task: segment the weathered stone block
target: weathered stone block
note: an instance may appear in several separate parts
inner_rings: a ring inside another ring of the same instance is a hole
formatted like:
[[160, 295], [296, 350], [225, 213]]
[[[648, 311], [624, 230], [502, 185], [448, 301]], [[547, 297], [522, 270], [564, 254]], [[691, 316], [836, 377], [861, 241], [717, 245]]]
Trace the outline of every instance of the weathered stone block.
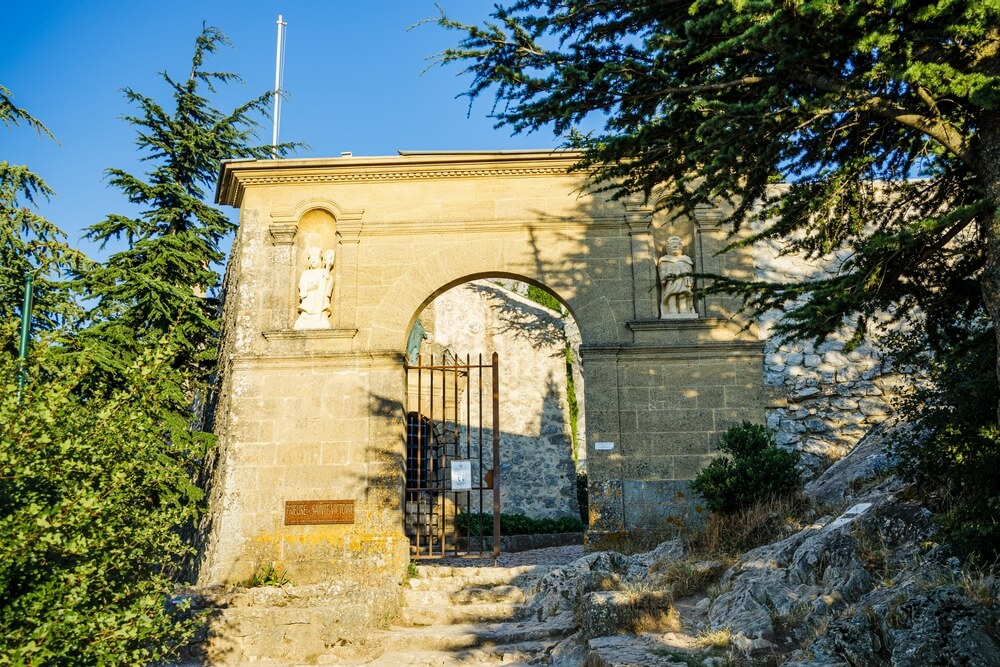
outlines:
[[686, 480], [692, 480], [716, 455], [680, 455], [673, 457], [674, 461], [674, 465], [675, 479]]
[[587, 638], [617, 635], [623, 632], [632, 633], [673, 630], [680, 630], [680, 617], [673, 608], [671, 596], [661, 591], [636, 589], [629, 591], [600, 591], [588, 593], [581, 601], [581, 629], [583, 636]]
[[673, 410], [652, 411], [638, 414], [638, 432], [667, 432], [690, 431], [711, 431], [715, 429], [715, 418], [712, 410], [704, 409], [679, 409]]

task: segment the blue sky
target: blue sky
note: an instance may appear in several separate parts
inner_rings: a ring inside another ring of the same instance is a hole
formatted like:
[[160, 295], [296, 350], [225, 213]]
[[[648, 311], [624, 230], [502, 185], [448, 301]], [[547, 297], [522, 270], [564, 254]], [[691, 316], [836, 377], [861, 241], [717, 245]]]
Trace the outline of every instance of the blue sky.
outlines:
[[[430, 57], [456, 42], [460, 35], [428, 24], [408, 30], [415, 22], [438, 15], [434, 2], [422, 0], [282, 0], [125, 1], [37, 0], [8, 3], [4, 10], [5, 38], [0, 44], [0, 83], [12, 92], [15, 103], [43, 122], [55, 134], [58, 144], [22, 127], [0, 130], [0, 160], [28, 165], [57, 192], [52, 201], [39, 203], [40, 212], [66, 231], [71, 241], [93, 256], [103, 255], [95, 247], [79, 240], [83, 229], [112, 213], [132, 214], [122, 196], [105, 183], [104, 170], [112, 166], [141, 174], [145, 169], [134, 146], [135, 132], [121, 117], [133, 112], [120, 91], [127, 86], [167, 104], [168, 94], [157, 73], [163, 70], [182, 80], [189, 70], [194, 41], [204, 22], [222, 29], [234, 44], [210, 57], [208, 68], [241, 74], [245, 83], [228, 86], [215, 101], [223, 111], [273, 87], [277, 15], [287, 21], [284, 84], [288, 96], [282, 108], [281, 139], [308, 143], [295, 157], [335, 156], [346, 150], [358, 155], [388, 155], [400, 149], [440, 150], [546, 148], [558, 144], [550, 134], [511, 136], [508, 129], [493, 129], [489, 100], [481, 99], [469, 110], [467, 98], [456, 98], [471, 81], [456, 67], [427, 69]], [[481, 22], [493, 7], [493, 0], [437, 0], [452, 17], [467, 22]], [[270, 124], [260, 129], [261, 143], [270, 142]]]

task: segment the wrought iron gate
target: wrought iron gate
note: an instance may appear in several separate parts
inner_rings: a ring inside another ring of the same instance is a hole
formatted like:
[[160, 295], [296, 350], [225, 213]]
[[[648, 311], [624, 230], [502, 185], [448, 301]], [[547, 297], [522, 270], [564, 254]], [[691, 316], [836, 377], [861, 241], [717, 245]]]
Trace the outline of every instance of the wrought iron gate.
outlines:
[[490, 362], [485, 362], [480, 354], [476, 363], [467, 355], [464, 361], [449, 355], [439, 358], [418, 356], [416, 364], [406, 364], [406, 481], [404, 503], [405, 529], [411, 544], [411, 556], [415, 559], [450, 557], [498, 558], [500, 551], [499, 524], [500, 501], [499, 446], [500, 442], [498, 356], [494, 351]]

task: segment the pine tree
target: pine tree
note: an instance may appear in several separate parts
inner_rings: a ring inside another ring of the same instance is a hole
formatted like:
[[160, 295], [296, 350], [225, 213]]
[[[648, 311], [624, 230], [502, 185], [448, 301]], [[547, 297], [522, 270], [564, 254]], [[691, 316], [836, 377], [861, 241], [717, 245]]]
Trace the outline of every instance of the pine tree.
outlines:
[[82, 282], [96, 302], [89, 315], [91, 322], [80, 338], [105, 372], [115, 375], [144, 349], [166, 339], [178, 350], [172, 366], [180, 372], [187, 400], [191, 399], [213, 370], [220, 276], [216, 268], [225, 257], [220, 245], [236, 228], [223, 211], [206, 203], [222, 159], [265, 158], [286, 153], [293, 145], [261, 146], [254, 144], [257, 118], [267, 115], [268, 92], [224, 113], [213, 107], [208, 95], [216, 92], [216, 85], [240, 81], [234, 73], [209, 71], [203, 66], [206, 57], [229, 42], [219, 29], [206, 26], [197, 38], [189, 77], [181, 81], [160, 73], [172, 92], [173, 110], [169, 110], [154, 99], [126, 87], [125, 98], [139, 109], [125, 120], [137, 128], [136, 145], [155, 166], [142, 178], [113, 167], [107, 171], [110, 184], [143, 209], [139, 218], [115, 214], [88, 228], [87, 237], [104, 245], [114, 239], [124, 239], [128, 248], [112, 254], [106, 262], [82, 276]]
[[[697, 206], [728, 200], [734, 207], [729, 221], [738, 228], [754, 217], [769, 222], [746, 240], [781, 239], [787, 249], [815, 256], [843, 248], [852, 252], [838, 276], [799, 284], [769, 284], [721, 279], [714, 288], [742, 294], [756, 312], [777, 308], [787, 311], [779, 333], [820, 339], [841, 328], [850, 314], [858, 341], [877, 312], [889, 311], [902, 319], [917, 310], [928, 316], [929, 332], [986, 307], [995, 323], [1000, 322], [1000, 0], [610, 0], [519, 0], [496, 8], [485, 25], [462, 25], [442, 15], [437, 23], [463, 34], [459, 45], [440, 54], [442, 63], [461, 63], [473, 77], [468, 96], [494, 96], [493, 117], [516, 132], [553, 128], [570, 146], [585, 152], [577, 168], [592, 171], [595, 187], [620, 197], [632, 192], [665, 194], [658, 205], [678, 214], [691, 214]], [[576, 130], [586, 118], [602, 128], [586, 134]]]
[[[38, 199], [50, 197], [53, 193], [43, 179], [24, 165], [14, 165], [0, 160], [0, 339], [5, 350], [16, 351], [24, 277], [30, 272], [34, 277], [34, 304], [32, 310], [32, 331], [51, 334], [61, 331], [68, 324], [72, 324], [81, 312], [76, 302], [67, 273], [72, 270], [80, 270], [88, 266], [87, 258], [66, 244], [64, 232], [33, 209]], [[22, 124], [36, 131], [42, 138], [53, 138], [44, 125], [26, 111], [14, 105], [11, 91], [0, 85], [0, 122], [9, 128]]]

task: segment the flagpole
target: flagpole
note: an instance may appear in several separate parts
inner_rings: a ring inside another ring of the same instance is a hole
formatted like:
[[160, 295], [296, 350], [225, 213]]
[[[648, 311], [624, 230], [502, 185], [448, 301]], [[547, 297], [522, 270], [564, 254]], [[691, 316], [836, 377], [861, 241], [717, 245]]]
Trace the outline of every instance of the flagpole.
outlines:
[[19, 346], [17, 383], [17, 397], [19, 403], [27, 380], [27, 367], [28, 351], [30, 339], [31, 317], [33, 294], [33, 274], [29, 272], [24, 276], [23, 293], [23, 303], [21, 313], [21, 326]]
[[284, 30], [287, 25], [282, 19], [282, 15], [279, 15], [277, 21], [277, 41], [276, 52], [275, 83], [273, 101], [273, 120], [272, 153], [273, 157], [278, 158], [277, 149], [279, 133], [281, 98], [281, 91], [283, 71], [284, 47]]

